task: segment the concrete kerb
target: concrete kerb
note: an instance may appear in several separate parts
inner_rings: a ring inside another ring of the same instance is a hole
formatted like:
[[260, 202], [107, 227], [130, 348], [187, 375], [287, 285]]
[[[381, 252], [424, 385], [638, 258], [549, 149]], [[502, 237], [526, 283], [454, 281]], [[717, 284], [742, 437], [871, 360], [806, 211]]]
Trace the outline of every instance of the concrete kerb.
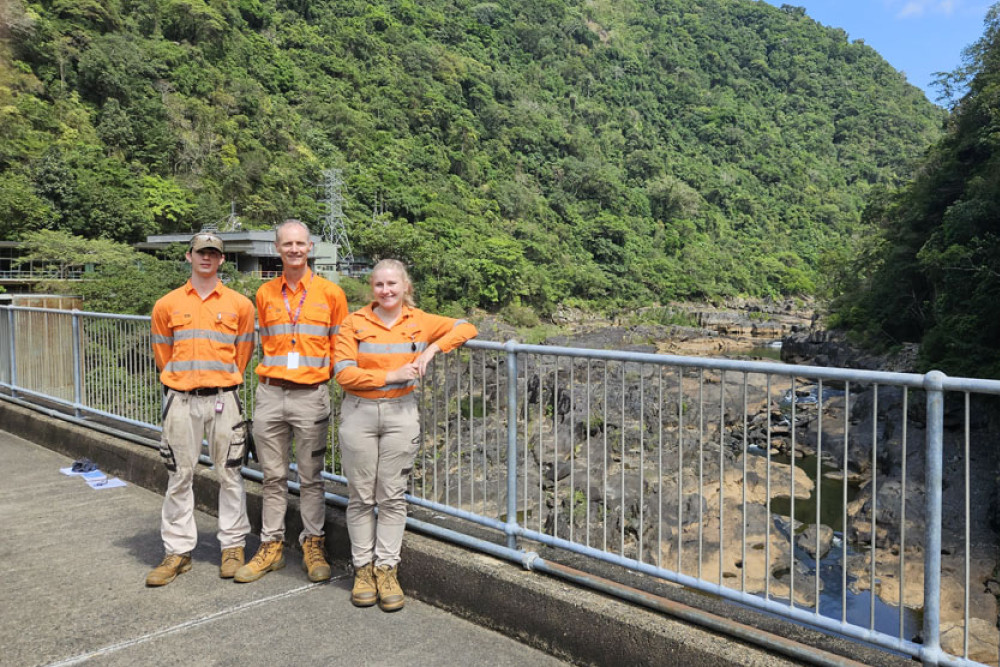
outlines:
[[[516, 565], [407, 531], [400, 574], [401, 582], [409, 595], [577, 664], [779, 665], [793, 663], [760, 649], [728, 638], [722, 640], [715, 634], [643, 608], [522, 569]], [[167, 477], [159, 451], [25, 408], [0, 399], [0, 428], [72, 458], [90, 457], [103, 471], [162, 494]], [[328, 506], [326, 520], [326, 549], [334, 565], [346, 569], [349, 562], [349, 541], [342, 509]], [[219, 488], [210, 469], [202, 467], [195, 476], [195, 497], [199, 510], [215, 515]], [[259, 483], [247, 481], [248, 511], [254, 532], [260, 528], [261, 491]], [[286, 521], [286, 541], [297, 547], [297, 537], [301, 529], [296, 496], [291, 496]]]

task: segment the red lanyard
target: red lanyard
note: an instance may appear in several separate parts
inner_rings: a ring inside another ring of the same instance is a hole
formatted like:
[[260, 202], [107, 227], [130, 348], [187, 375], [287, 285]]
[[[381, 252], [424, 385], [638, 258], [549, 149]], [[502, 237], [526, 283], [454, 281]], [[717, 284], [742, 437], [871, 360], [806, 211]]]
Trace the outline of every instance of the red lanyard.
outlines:
[[292, 338], [291, 343], [293, 348], [296, 343], [296, 329], [298, 320], [305, 300], [307, 295], [307, 285], [303, 285], [303, 292], [294, 315], [292, 314], [290, 304], [287, 297], [287, 284], [282, 282], [282, 294], [285, 306], [291, 321], [292, 333]]

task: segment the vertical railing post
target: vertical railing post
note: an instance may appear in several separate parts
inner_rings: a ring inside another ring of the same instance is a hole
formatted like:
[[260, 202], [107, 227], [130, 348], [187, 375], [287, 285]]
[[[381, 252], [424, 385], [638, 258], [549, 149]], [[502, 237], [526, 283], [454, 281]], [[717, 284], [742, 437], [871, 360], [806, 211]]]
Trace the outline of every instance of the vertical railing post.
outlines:
[[[9, 382], [9, 372], [7, 369], [9, 361], [8, 356], [8, 350], [11, 335], [10, 328], [7, 322], [3, 321], [0, 325], [0, 334], [4, 334], [0, 338], [0, 354], [5, 358], [2, 360], [4, 365], [0, 367], [0, 382], [5, 384]], [[8, 311], [7, 307], [0, 305], [0, 317], [6, 320]]]
[[[7, 349], [10, 337], [9, 328], [5, 322], [0, 324], [0, 354], [6, 358], [2, 362], [6, 364]], [[0, 366], [0, 383], [5, 383], [8, 381], [6, 365]], [[6, 319], [7, 308], [0, 304], [0, 317]]]
[[73, 355], [74, 407], [74, 414], [78, 419], [81, 415], [80, 407], [82, 404], [82, 377], [81, 366], [83, 357], [82, 352], [79, 311], [73, 308], [72, 316]]
[[938, 370], [925, 374], [924, 385], [926, 392], [926, 436], [925, 449], [926, 467], [925, 490], [925, 513], [926, 519], [924, 539], [925, 550], [924, 573], [924, 586], [923, 647], [921, 651], [921, 659], [924, 665], [939, 665], [940, 656], [941, 535], [942, 521], [943, 445], [943, 426], [944, 406], [943, 385], [946, 375]]
[[507, 519], [506, 523], [507, 547], [511, 549], [517, 549], [517, 532], [519, 527], [517, 515], [517, 376], [517, 342], [513, 339], [507, 341], [504, 346], [506, 353], [507, 377]]
[[14, 309], [10, 308], [7, 312], [8, 317], [9, 347], [10, 377], [11, 395], [16, 398], [17, 396], [17, 379], [16, 356], [16, 329], [14, 325]]

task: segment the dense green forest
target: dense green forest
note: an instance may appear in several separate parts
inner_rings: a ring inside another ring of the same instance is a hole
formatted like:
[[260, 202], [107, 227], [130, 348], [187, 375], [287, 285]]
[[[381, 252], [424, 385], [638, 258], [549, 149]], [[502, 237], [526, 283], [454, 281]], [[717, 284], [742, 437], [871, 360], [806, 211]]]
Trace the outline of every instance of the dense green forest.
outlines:
[[906, 341], [921, 342], [920, 363], [925, 368], [939, 368], [953, 374], [1000, 378], [1000, 133], [1000, 3], [989, 11], [983, 38], [967, 49], [965, 66], [950, 76], [950, 87], [968, 90], [954, 105], [943, 138], [931, 149], [912, 180], [899, 189], [874, 197], [865, 214], [866, 222], [879, 232], [860, 248], [855, 260], [842, 275], [834, 308], [837, 323], [862, 333], [868, 342], [891, 346]]
[[43, 228], [133, 243], [150, 233], [194, 230], [223, 221], [233, 201], [245, 226], [263, 229], [290, 215], [317, 222], [323, 212], [316, 188], [324, 168], [344, 169], [347, 218], [356, 254], [399, 257], [413, 264], [424, 307], [497, 309], [519, 303], [544, 313], [561, 303], [594, 308], [633, 306], [684, 298], [814, 293], [871, 228], [861, 215], [868, 196], [897, 188], [911, 176], [913, 162], [938, 138], [946, 115], [869, 47], [810, 19], [801, 8], [747, 0], [534, 0], [530, 2], [439, 0], [5, 0], [0, 9], [0, 238], [10, 240]]

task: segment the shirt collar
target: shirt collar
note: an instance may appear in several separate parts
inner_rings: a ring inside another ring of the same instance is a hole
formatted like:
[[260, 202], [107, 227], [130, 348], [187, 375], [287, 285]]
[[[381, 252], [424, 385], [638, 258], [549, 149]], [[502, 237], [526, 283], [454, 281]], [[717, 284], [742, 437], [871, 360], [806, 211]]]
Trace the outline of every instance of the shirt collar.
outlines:
[[[366, 319], [384, 328], [388, 329], [380, 317], [374, 313], [374, 308], [378, 303], [372, 300], [369, 304], [361, 308], [358, 312]], [[412, 308], [404, 303], [399, 317], [394, 324], [393, 327], [397, 326], [409, 318], [413, 316]]]
[[[190, 295], [191, 293], [197, 294], [197, 291], [194, 287], [190, 279], [189, 278], [185, 285], [185, 292]], [[221, 294], [221, 289], [223, 285], [221, 280], [218, 280], [215, 285], [213, 289], [209, 294], [210, 297], [213, 294]]]
[[295, 290], [291, 290], [286, 280], [284, 273], [281, 274], [281, 285], [293, 293], [297, 292], [303, 285], [308, 285], [311, 281], [313, 274], [312, 270], [307, 267], [305, 273], [304, 273]]

